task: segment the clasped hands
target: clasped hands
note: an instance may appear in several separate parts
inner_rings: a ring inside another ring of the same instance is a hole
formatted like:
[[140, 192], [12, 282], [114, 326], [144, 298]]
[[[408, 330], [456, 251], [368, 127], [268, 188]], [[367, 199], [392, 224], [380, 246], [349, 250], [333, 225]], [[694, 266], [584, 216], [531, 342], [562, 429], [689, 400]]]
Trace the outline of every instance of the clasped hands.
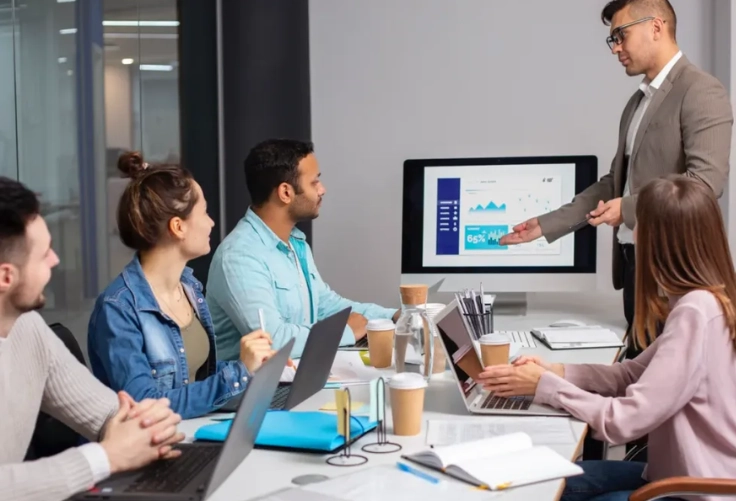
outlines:
[[535, 395], [539, 381], [545, 372], [550, 371], [562, 377], [564, 376], [564, 370], [561, 364], [548, 364], [538, 357], [530, 356], [521, 356], [510, 365], [502, 365], [487, 367], [479, 374], [477, 382], [486, 389], [501, 397], [524, 396], [531, 396]]
[[185, 438], [184, 434], [178, 431], [178, 425], [181, 421], [181, 416], [173, 411], [167, 398], [155, 399], [146, 399], [136, 403], [127, 392], [122, 391], [118, 393], [119, 408], [117, 413], [109, 419], [105, 426], [100, 444], [105, 450], [109, 461], [111, 473], [133, 470], [158, 459], [171, 459], [179, 456], [180, 452], [172, 447]]

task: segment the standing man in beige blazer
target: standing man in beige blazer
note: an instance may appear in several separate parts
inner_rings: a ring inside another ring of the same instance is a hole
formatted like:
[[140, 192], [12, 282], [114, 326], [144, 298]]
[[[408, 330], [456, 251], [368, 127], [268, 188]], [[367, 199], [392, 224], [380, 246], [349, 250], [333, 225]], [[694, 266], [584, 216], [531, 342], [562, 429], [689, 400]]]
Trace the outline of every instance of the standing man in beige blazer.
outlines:
[[[590, 225], [610, 225], [614, 232], [613, 267], [613, 283], [616, 290], [623, 289], [624, 313], [630, 329], [633, 322], [635, 262], [633, 235], [637, 194], [646, 183], [655, 178], [675, 173], [694, 178], [708, 185], [720, 198], [728, 176], [733, 118], [731, 105], [726, 90], [718, 80], [692, 65], [681, 52], [676, 41], [676, 14], [668, 0], [616, 0], [608, 2], [602, 12], [603, 23], [612, 27], [606, 42], [629, 76], [644, 75], [643, 80], [623, 111], [619, 129], [618, 146], [609, 173], [559, 209], [519, 224], [499, 242], [508, 245], [528, 242], [544, 236], [550, 243], [569, 233], [571, 227], [588, 217]], [[629, 359], [638, 354], [638, 348], [631, 346], [628, 353]]]

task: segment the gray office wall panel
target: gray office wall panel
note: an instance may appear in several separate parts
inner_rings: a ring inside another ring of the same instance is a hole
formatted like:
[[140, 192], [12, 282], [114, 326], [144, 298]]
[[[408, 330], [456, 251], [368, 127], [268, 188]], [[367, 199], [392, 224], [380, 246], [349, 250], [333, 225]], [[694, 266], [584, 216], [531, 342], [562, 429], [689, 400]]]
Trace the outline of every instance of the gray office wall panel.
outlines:
[[[191, 170], [202, 187], [213, 219], [220, 224], [214, 229], [211, 240], [213, 250], [244, 214], [251, 202], [244, 181], [243, 162], [252, 145], [271, 137], [286, 137], [298, 139], [311, 139], [309, 66], [308, 0], [220, 0], [219, 10], [216, 1], [178, 0], [180, 31], [179, 37], [181, 130], [182, 161]], [[192, 262], [196, 277], [206, 283], [211, 254]], [[299, 226], [311, 240], [311, 222]], [[218, 118], [218, 94], [220, 90], [220, 114]], [[218, 56], [220, 60], [220, 79], [218, 83]], [[221, 38], [218, 55], [218, 33]], [[220, 133], [225, 139], [219, 145]]]
[[[296, 139], [311, 139], [309, 66], [308, 0], [222, 0], [222, 64], [224, 101], [225, 167], [227, 178], [225, 191], [226, 227], [230, 231], [244, 214], [250, 202], [244, 179], [243, 162], [248, 152], [256, 143], [271, 137], [286, 137]], [[299, 226], [311, 240], [311, 222]]]
[[[181, 149], [182, 163], [190, 170], [201, 187], [208, 204], [208, 211], [215, 223], [219, 222], [222, 206], [219, 195], [218, 148], [218, 107], [216, 1], [178, 0], [180, 26], [179, 35], [179, 78]], [[217, 224], [211, 234], [212, 252], [189, 263], [196, 277], [206, 285], [207, 276], [212, 254], [226, 231]]]

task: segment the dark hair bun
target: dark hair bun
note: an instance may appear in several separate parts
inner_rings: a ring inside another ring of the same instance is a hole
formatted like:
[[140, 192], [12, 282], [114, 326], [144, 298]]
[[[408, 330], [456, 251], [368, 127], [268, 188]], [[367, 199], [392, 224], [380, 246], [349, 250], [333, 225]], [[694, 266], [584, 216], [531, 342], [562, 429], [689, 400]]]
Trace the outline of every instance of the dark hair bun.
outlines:
[[145, 170], [147, 166], [143, 159], [143, 157], [141, 153], [137, 151], [123, 153], [118, 160], [118, 168], [121, 172], [123, 177], [127, 177], [133, 179], [139, 176]]

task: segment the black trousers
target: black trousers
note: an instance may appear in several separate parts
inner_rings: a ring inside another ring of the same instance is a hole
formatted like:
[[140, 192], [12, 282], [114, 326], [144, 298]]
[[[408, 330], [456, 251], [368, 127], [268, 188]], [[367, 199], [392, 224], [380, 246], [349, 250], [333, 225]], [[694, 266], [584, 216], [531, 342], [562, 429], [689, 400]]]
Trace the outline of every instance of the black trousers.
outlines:
[[[618, 245], [622, 264], [623, 304], [624, 313], [627, 323], [627, 332], [629, 335], [629, 345], [626, 352], [626, 359], [632, 359], [639, 355], [642, 350], [637, 347], [631, 338], [631, 331], [634, 321], [635, 299], [635, 249], [633, 244], [625, 244], [623, 245]], [[605, 451], [603, 442], [593, 439], [589, 433], [584, 442], [583, 453], [583, 459], [588, 460], [596, 460], [605, 459], [603, 456]], [[644, 437], [626, 445], [626, 449], [627, 453], [636, 447], [647, 443], [647, 439]], [[646, 462], [646, 453], [636, 455], [636, 460]]]

